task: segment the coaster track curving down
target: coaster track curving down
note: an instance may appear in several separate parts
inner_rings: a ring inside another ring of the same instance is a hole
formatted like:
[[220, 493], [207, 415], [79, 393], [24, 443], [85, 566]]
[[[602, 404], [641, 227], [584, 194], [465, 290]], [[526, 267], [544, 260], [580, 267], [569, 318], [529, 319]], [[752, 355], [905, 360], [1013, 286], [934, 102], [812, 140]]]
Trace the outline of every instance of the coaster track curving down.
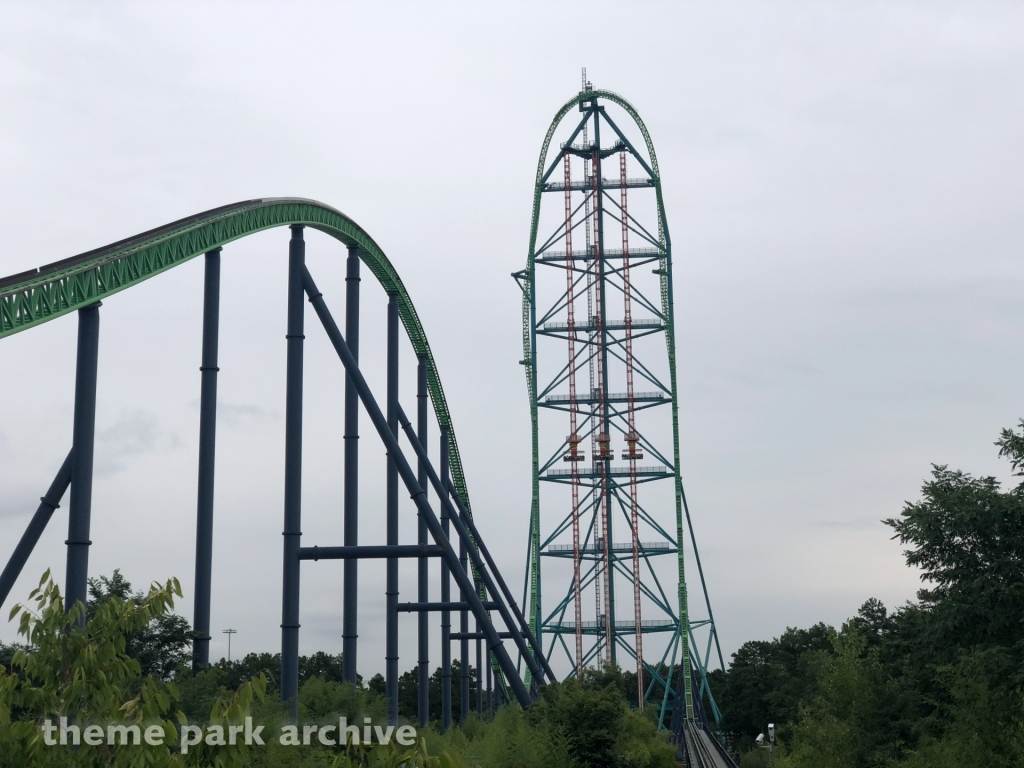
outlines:
[[[488, 550], [472, 516], [465, 475], [445, 395], [426, 334], [402, 280], [379, 246], [360, 226], [338, 210], [310, 199], [265, 197], [212, 209], [101, 248], [0, 279], [0, 340], [76, 312], [79, 320], [72, 447], [0, 576], [0, 605], [4, 602], [69, 487], [66, 594], [67, 608], [87, 600], [100, 301], [198, 257], [205, 257], [196, 551], [195, 556], [194, 664], [199, 668], [209, 663], [220, 266], [222, 249], [233, 241], [266, 229], [288, 227], [287, 343], [281, 695], [297, 717], [300, 572], [305, 561], [338, 560], [344, 561], [343, 662], [345, 679], [356, 683], [358, 560], [369, 558], [386, 559], [386, 693], [390, 723], [398, 719], [398, 614], [416, 614], [418, 638], [418, 718], [421, 725], [429, 718], [429, 614], [440, 614], [442, 670], [442, 728], [452, 725], [451, 643], [457, 640], [461, 651], [461, 719], [484, 711], [483, 684], [478, 685], [475, 707], [469, 696], [470, 645], [475, 645], [477, 671], [487, 673], [487, 708], [507, 700], [526, 706], [536, 698], [538, 686], [554, 678], [539, 645]], [[338, 546], [301, 545], [303, 351], [307, 298], [345, 369], [344, 542]], [[366, 416], [387, 452], [387, 544], [359, 545], [359, 414]], [[388, 294], [386, 391], [380, 401], [367, 383], [358, 362], [360, 323], [360, 271], [363, 264]], [[305, 263], [305, 228], [325, 232], [347, 248], [343, 334]], [[415, 427], [398, 401], [400, 324], [417, 357]], [[416, 508], [417, 544], [399, 544], [399, 484], [404, 485]], [[409, 557], [417, 560], [416, 601], [399, 603], [398, 561]], [[428, 399], [441, 437], [433, 460], [428, 445]], [[440, 602], [429, 599], [430, 561], [440, 561]], [[506, 643], [529, 663], [530, 680], [523, 681]], [[460, 620], [459, 632], [450, 627], [453, 612]]]

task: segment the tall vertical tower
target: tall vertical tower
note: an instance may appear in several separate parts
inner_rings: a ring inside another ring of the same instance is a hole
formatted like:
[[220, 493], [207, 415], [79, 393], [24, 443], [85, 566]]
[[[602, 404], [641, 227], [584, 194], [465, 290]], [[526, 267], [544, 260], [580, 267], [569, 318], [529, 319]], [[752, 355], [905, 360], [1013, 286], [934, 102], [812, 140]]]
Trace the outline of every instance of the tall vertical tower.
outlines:
[[[671, 711], [677, 722], [720, 713], [707, 686], [708, 664], [724, 665], [681, 479], [673, 310], [671, 241], [664, 211], [660, 173], [652, 141], [636, 110], [618, 94], [592, 89], [584, 71], [582, 90], [559, 110], [547, 132], [538, 163], [527, 266], [515, 276], [523, 291], [523, 344], [532, 422], [532, 484], [527, 583], [530, 624], [566, 676], [614, 662], [637, 675], [637, 703], [657, 705], [662, 726]], [[686, 560], [696, 567], [704, 602], [696, 619], [687, 604]]]

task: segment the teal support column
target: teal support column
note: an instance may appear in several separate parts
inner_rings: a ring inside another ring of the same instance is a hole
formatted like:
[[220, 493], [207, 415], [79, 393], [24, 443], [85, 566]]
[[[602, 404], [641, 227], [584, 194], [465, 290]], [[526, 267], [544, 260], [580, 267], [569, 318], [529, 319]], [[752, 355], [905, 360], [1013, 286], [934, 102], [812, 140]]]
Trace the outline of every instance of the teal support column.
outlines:
[[210, 625], [212, 578], [212, 553], [214, 497], [218, 357], [220, 270], [220, 247], [205, 253], [204, 309], [202, 345], [199, 456], [193, 633], [193, 670], [199, 670], [209, 665]]
[[73, 446], [71, 460], [71, 476], [65, 593], [65, 606], [68, 611], [81, 601], [83, 608], [78, 624], [85, 626], [84, 608], [88, 599], [88, 560], [89, 554], [95, 430], [95, 418], [98, 362], [99, 316], [100, 301], [79, 310], [78, 338], [73, 426]]
[[291, 722], [297, 721], [298, 709], [298, 668], [300, 569], [299, 552], [301, 533], [302, 428], [303, 390], [304, 294], [302, 281], [304, 266], [305, 247], [303, 237], [303, 225], [292, 225], [289, 253], [286, 383], [285, 448], [285, 477], [282, 629], [281, 686], [281, 700], [287, 703]]

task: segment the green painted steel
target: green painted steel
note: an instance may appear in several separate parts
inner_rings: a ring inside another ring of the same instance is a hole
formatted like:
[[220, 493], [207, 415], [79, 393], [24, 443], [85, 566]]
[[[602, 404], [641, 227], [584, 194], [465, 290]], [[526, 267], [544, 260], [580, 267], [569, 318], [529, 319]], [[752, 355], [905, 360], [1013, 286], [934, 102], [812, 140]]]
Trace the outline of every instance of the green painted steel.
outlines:
[[[679, 626], [677, 630], [681, 652], [680, 668], [689, 671], [691, 663], [689, 614], [688, 610], [683, 545], [685, 500], [680, 469], [678, 395], [675, 350], [672, 278], [671, 243], [665, 213], [660, 173], [655, 149], [647, 128], [635, 108], [621, 96], [606, 90], [588, 90], [580, 92], [561, 107], [550, 124], [541, 149], [536, 173], [528, 258], [525, 271], [521, 273], [523, 293], [523, 347], [532, 426], [532, 492], [530, 522], [530, 628], [540, 637], [542, 622], [540, 614], [541, 596], [540, 569], [540, 483], [536, 354], [534, 283], [535, 275], [535, 254], [544, 177], [549, 149], [556, 130], [565, 116], [580, 103], [597, 99], [604, 99], [622, 108], [632, 119], [641, 133], [648, 151], [656, 195], [658, 215], [658, 232], [661, 254], [659, 268], [662, 311], [666, 319], [666, 339], [671, 386], [676, 510], [676, 539], [678, 543], [678, 592]], [[694, 720], [693, 694], [690, 674], [680, 675], [683, 681], [686, 720]], [[687, 525], [693, 534], [686, 509]]]
[[428, 386], [435, 415], [441, 427], [450, 430], [450, 469], [454, 485], [469, 510], [468, 490], [455, 434], [438, 371], [425, 332], [403, 282], [383, 251], [359, 225], [337, 210], [316, 201], [298, 198], [266, 198], [241, 202], [204, 212], [97, 250], [0, 281], [0, 338], [32, 328], [122, 291], [227, 243], [266, 229], [299, 224], [324, 232], [348, 246], [357, 246], [360, 257], [386, 291], [398, 295], [400, 317], [417, 356], [425, 356], [428, 367]]

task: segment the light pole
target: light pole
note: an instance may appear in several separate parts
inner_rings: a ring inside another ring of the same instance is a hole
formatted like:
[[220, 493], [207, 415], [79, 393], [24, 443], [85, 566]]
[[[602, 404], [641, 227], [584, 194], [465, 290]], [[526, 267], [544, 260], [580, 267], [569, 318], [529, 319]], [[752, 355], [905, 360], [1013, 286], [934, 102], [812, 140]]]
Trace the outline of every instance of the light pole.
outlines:
[[231, 660], [231, 636], [238, 631], [234, 629], [226, 629], [221, 632], [228, 635], [228, 654], [227, 659], [229, 663]]

